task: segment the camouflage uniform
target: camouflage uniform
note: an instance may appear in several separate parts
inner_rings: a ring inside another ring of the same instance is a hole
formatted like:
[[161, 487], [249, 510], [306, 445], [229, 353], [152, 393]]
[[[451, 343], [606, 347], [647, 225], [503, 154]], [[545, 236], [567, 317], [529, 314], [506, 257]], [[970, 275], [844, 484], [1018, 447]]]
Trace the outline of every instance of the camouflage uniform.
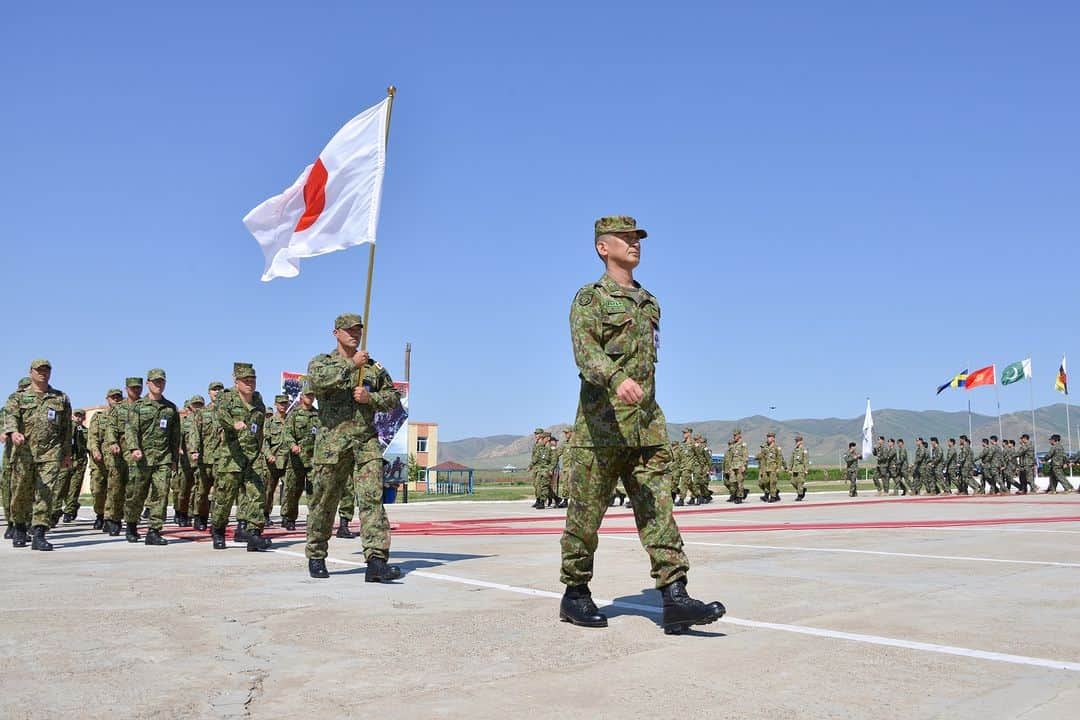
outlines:
[[940, 446], [931, 445], [927, 465], [927, 492], [936, 495], [941, 493], [942, 478], [944, 459]]
[[808, 449], [803, 445], [797, 445], [793, 448], [789, 463], [789, 468], [791, 475], [791, 483], [800, 498], [805, 496], [805, 484], [809, 469], [810, 462]]
[[535, 451], [532, 472], [534, 491], [538, 506], [550, 499], [550, 485], [553, 463], [552, 450], [547, 441], [547, 434], [541, 436], [541, 441]]
[[767, 443], [762, 446], [758, 457], [760, 478], [759, 483], [763, 492], [763, 499], [771, 501], [779, 498], [778, 487], [779, 476], [780, 472], [786, 470], [782, 450], [777, 443]]
[[[199, 472], [196, 478], [195, 496], [193, 503], [200, 524], [208, 523], [211, 509], [211, 499], [216, 479], [216, 461], [222, 445], [222, 432], [216, 418], [216, 409], [212, 400], [199, 414], [198, 428], [200, 448], [199, 453]], [[221, 381], [212, 381], [207, 388], [211, 394], [216, 391], [220, 394], [225, 389]]]
[[981, 492], [981, 488], [976, 489], [974, 478], [974, 454], [972, 449], [968, 443], [961, 443], [959, 450], [957, 452], [957, 485], [958, 493], [968, 495], [969, 488], [976, 492]]
[[4, 419], [6, 405], [14, 399], [16, 395], [30, 385], [30, 377], [23, 377], [18, 383], [16, 392], [11, 393], [5, 403], [4, 407], [0, 407], [0, 441], [4, 442], [2, 472], [0, 472], [0, 502], [2, 502], [7, 531], [4, 536], [7, 540], [12, 537], [13, 523], [11, 508], [13, 466], [19, 456], [25, 453], [16, 453], [8, 435], [3, 430], [5, 423]]
[[[108, 420], [108, 410], [102, 410], [95, 413], [91, 419], [88, 431], [87, 444], [90, 455], [90, 490], [93, 501], [93, 510], [97, 518], [104, 519], [106, 498], [108, 486], [109, 451], [105, 439], [105, 432]], [[106, 397], [116, 394], [123, 394], [117, 389], [110, 389]], [[93, 455], [99, 455], [101, 459], [97, 460]]]
[[[321, 425], [318, 412], [314, 407], [308, 408], [298, 404], [287, 416], [284, 430], [286, 441], [290, 450], [286, 466], [284, 482], [285, 486], [281, 510], [281, 519], [296, 522], [300, 497], [304, 490], [313, 466], [313, 458], [316, 436]], [[298, 446], [301, 451], [297, 454], [291, 453], [292, 446]]]
[[951, 444], [946, 447], [944, 466], [943, 485], [942, 489], [945, 494], [951, 494], [953, 489], [958, 487], [958, 452], [956, 446]]
[[677, 452], [673, 459], [674, 464], [677, 469], [677, 477], [675, 481], [678, 493], [685, 502], [694, 496], [693, 490], [694, 458], [693, 439], [692, 434], [684, 439], [678, 446]]
[[194, 396], [185, 403], [188, 413], [180, 420], [181, 446], [179, 465], [175, 478], [173, 502], [174, 511], [178, 524], [185, 522], [189, 515], [193, 490], [198, 483], [199, 465], [198, 461], [192, 461], [191, 455], [200, 451], [200, 410], [193, 405], [204, 403], [202, 396]]
[[1016, 459], [1016, 453], [1011, 446], [1006, 441], [1002, 441], [1002, 487], [1007, 493], [1010, 486], [1015, 487], [1019, 489], [1020, 485], [1018, 479], [1019, 474]]
[[[26, 439], [22, 446], [12, 449], [16, 457], [12, 477], [11, 517], [15, 526], [24, 530], [30, 524], [36, 529], [47, 528], [58, 502], [56, 493], [60, 485], [61, 466], [70, 462], [72, 447], [72, 408], [67, 395], [51, 386], [39, 394], [32, 385], [10, 397], [5, 406], [3, 432], [6, 436], [16, 432], [23, 434]], [[48, 363], [36, 360], [34, 367]]]
[[[87, 465], [88, 448], [87, 429], [83, 422], [76, 422], [72, 421], [72, 462], [70, 467], [61, 471], [61, 482], [57, 498], [57, 506], [54, 511], [53, 520], [62, 512], [67, 518], [76, 516], [80, 507], [79, 500]], [[74, 414], [80, 414], [85, 417], [85, 410], [76, 410]]]
[[849, 497], [857, 497], [857, 489], [858, 473], [860, 454], [856, 448], [850, 448], [845, 458], [845, 479], [849, 486]]
[[[130, 412], [135, 403], [128, 398], [109, 408], [104, 433], [106, 447], [119, 446], [119, 452], [115, 454], [110, 450], [105, 456], [108, 467], [108, 485], [104, 511], [106, 519], [115, 523], [114, 534], [119, 530], [119, 523], [123, 520], [129, 479], [129, 465], [127, 461], [127, 452], [125, 431], [128, 421]], [[125, 387], [143, 387], [142, 378], [129, 377], [125, 382]]]
[[[387, 371], [371, 359], [364, 369], [363, 384], [370, 396], [370, 403], [358, 404], [353, 397], [359, 373], [351, 358], [341, 356], [336, 348], [329, 353], [317, 355], [309, 362], [307, 379], [319, 402], [319, 415], [322, 425], [315, 438], [313, 483], [314, 495], [309, 502], [306, 554], [308, 559], [325, 559], [329, 539], [333, 529], [333, 515], [343, 493], [349, 490], [357, 497], [365, 559], [388, 559], [390, 544], [390, 527], [382, 501], [383, 490], [382, 451], [374, 424], [374, 412], [392, 410], [401, 400]], [[349, 327], [342, 318], [354, 318], [359, 325], [359, 316], [342, 316], [334, 323], [337, 328]]]
[[1033, 444], [1022, 439], [1016, 455], [1016, 459], [1019, 471], [1019, 480], [1022, 492], [1033, 492], [1037, 490], [1036, 480], [1037, 478], [1036, 459]]
[[[901, 472], [897, 446], [886, 446], [885, 454], [887, 469], [883, 487], [883, 494], [891, 494], [895, 495], [899, 486]], [[892, 490], [889, 489], [891, 484]]]
[[896, 465], [895, 484], [891, 494], [896, 496], [901, 489], [905, 495], [913, 495], [913, 478], [909, 463], [909, 456], [906, 446], [898, 445], [896, 448]]
[[1067, 460], [1065, 452], [1060, 442], [1052, 443], [1044, 464], [1047, 469], [1049, 477], [1047, 493], [1056, 493], [1058, 483], [1062, 486], [1063, 490], [1067, 492], [1072, 491], [1072, 487], [1066, 476], [1065, 468], [1067, 464]]
[[729, 447], [730, 459], [724, 458], [731, 476], [732, 490], [735, 496], [741, 503], [741, 498], [745, 495], [744, 488], [745, 475], [749, 458], [747, 444], [741, 439], [741, 433], [736, 432], [736, 436]]
[[[125, 507], [125, 520], [128, 525], [138, 524], [143, 506], [150, 498], [148, 526], [153, 530], [161, 531], [166, 516], [171, 476], [179, 461], [181, 434], [179, 410], [175, 404], [163, 397], [158, 401], [148, 396], [142, 398], [131, 406], [125, 431], [125, 444], [129, 469], [129, 477]], [[159, 369], [151, 369], [146, 380], [165, 379], [165, 372]], [[131, 453], [140, 450], [143, 458], [135, 459]]]
[[[223, 532], [227, 526], [234, 502], [237, 508], [237, 520], [246, 522], [248, 527], [261, 531], [266, 521], [261, 510], [266, 488], [255, 468], [262, 450], [265, 420], [265, 407], [260, 393], [256, 390], [249, 405], [234, 387], [220, 391], [212, 407], [213, 418], [221, 439], [216, 455], [215, 471], [215, 484], [211, 514], [211, 523], [214, 531]], [[254, 369], [247, 363], [235, 363], [234, 378], [254, 377]], [[238, 430], [233, 425], [241, 421], [245, 427]]]
[[[617, 482], [621, 479], [631, 498], [639, 537], [651, 559], [651, 574], [658, 588], [685, 579], [689, 565], [673, 514], [673, 500], [663, 475], [672, 459], [666, 436], [666, 422], [655, 396], [655, 367], [659, 342], [660, 308], [655, 298], [637, 284], [625, 289], [605, 273], [597, 282], [584, 286], [577, 294], [570, 309], [571, 340], [581, 382], [579, 402], [573, 435], [575, 474], [561, 545], [562, 560], [560, 578], [566, 586], [586, 586], [592, 577], [599, 528]], [[641, 388], [644, 396], [638, 404], [625, 404], [616, 398], [616, 390], [625, 379], [633, 379]]]
[[692, 491], [695, 496], [707, 502], [711, 497], [712, 493], [709, 487], [709, 481], [712, 464], [711, 451], [706, 444], [702, 436], [697, 436], [692, 450], [694, 459], [693, 486]]
[[877, 494], [881, 495], [888, 492], [889, 481], [888, 458], [888, 449], [883, 440], [879, 438], [872, 451], [872, 453], [876, 460], [876, 465], [873, 478]]
[[[284, 478], [288, 459], [291, 454], [290, 446], [285, 433], [286, 415], [276, 413], [266, 423], [263, 452], [266, 470], [266, 491], [265, 498], [262, 508], [264, 514], [268, 519], [273, 509], [275, 496], [279, 484]], [[280, 402], [289, 403], [288, 395], [277, 395], [275, 399], [275, 405]], [[273, 462], [269, 461], [270, 456], [274, 458]]]

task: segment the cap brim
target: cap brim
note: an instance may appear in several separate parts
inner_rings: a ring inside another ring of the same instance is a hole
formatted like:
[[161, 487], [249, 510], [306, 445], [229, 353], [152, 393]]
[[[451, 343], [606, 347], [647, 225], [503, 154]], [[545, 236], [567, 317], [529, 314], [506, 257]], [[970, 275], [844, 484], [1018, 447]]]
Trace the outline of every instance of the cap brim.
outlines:
[[639, 239], [643, 239], [649, 236], [646, 230], [639, 228], [634, 230], [615, 230], [599, 232], [595, 234], [595, 237], [599, 237], [606, 234], [615, 234], [623, 232], [636, 232]]

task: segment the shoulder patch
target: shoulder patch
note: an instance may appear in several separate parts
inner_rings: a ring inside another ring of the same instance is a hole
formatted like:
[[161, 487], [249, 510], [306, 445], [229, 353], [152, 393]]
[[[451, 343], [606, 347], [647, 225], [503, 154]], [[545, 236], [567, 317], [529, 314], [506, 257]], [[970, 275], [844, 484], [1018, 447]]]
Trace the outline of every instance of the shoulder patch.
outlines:
[[577, 300], [577, 304], [583, 307], [589, 306], [593, 301], [593, 292], [590, 290], [583, 290], [578, 293]]

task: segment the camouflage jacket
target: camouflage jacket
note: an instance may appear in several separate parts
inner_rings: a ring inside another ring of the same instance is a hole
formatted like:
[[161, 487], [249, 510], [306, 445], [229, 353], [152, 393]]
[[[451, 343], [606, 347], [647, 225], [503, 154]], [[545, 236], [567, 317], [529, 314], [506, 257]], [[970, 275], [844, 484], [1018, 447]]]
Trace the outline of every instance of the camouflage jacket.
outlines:
[[72, 444], [73, 463], [77, 463], [86, 461], [88, 450], [88, 434], [86, 426], [81, 423], [73, 423]]
[[[215, 470], [219, 472], [240, 472], [251, 466], [260, 456], [263, 441], [265, 417], [265, 407], [261, 395], [256, 391], [253, 395], [251, 404], [245, 403], [239, 392], [232, 388], [228, 388], [219, 392], [217, 399], [213, 405], [213, 414], [221, 433], [221, 444], [216, 454], [215, 463]], [[243, 429], [237, 430], [233, 425], [240, 420], [244, 425]]]
[[540, 474], [550, 474], [554, 469], [556, 460], [551, 448], [546, 444], [542, 444], [538, 450], [536, 460], [533, 467], [534, 472]]
[[51, 386], [41, 393], [35, 391], [31, 386], [22, 391], [14, 393], [8, 400], [5, 406], [3, 434], [18, 432], [25, 436], [26, 443], [34, 462], [61, 462], [71, 458], [73, 424], [71, 416], [72, 408], [67, 395]]
[[883, 443], [876, 444], [873, 448], [872, 453], [876, 460], [879, 467], [884, 468], [888, 463], [887, 446]]
[[747, 444], [742, 440], [733, 443], [729, 446], [730, 460], [728, 467], [731, 470], [741, 470], [745, 471], [747, 467], [749, 454]]
[[958, 465], [958, 455], [956, 447], [948, 447], [945, 452], [945, 458], [944, 462], [945, 466], [945, 472], [951, 476], [956, 473]]
[[808, 449], [804, 446], [800, 447], [795, 447], [792, 452], [789, 463], [790, 470], [794, 473], [807, 473], [810, 465]]
[[781, 448], [776, 444], [771, 444], [766, 443], [761, 449], [758, 458], [760, 470], [777, 472], [785, 469], [783, 455]]
[[902, 473], [907, 471], [909, 467], [909, 455], [906, 447], [898, 447], [895, 449], [896, 457], [896, 466], [898, 471]]
[[309, 362], [307, 378], [319, 402], [319, 415], [322, 426], [317, 435], [314, 456], [314, 464], [336, 464], [344, 451], [356, 453], [361, 446], [378, 437], [374, 419], [375, 412], [392, 410], [401, 400], [386, 369], [373, 360], [369, 360], [365, 369], [363, 385], [371, 396], [368, 404], [357, 403], [353, 396], [358, 380], [359, 371], [350, 358], [342, 356], [335, 350], [330, 353], [317, 355]]
[[299, 405], [290, 412], [285, 421], [284, 430], [289, 453], [293, 445], [300, 446], [299, 460], [303, 466], [310, 469], [312, 465], [316, 436], [321, 425], [318, 412], [314, 407], [309, 409]]
[[191, 454], [198, 453], [201, 459], [202, 452], [201, 417], [203, 410], [191, 409], [181, 422], [182, 458], [184, 463], [191, 465]]
[[212, 466], [216, 464], [218, 455], [222, 445], [222, 432], [216, 417], [216, 402], [205, 406], [199, 414], [199, 437], [201, 445], [199, 465]]
[[961, 445], [957, 452], [957, 457], [958, 469], [961, 476], [966, 477], [971, 477], [974, 472], [974, 453], [970, 446]]
[[928, 470], [939, 475], [942, 470], [942, 466], [944, 459], [940, 446], [939, 447], [930, 447], [928, 462]]
[[535, 441], [532, 448], [529, 466], [528, 469], [531, 471], [536, 464], [537, 459], [540, 451], [541, 444], [539, 441]]
[[695, 446], [696, 458], [696, 463], [695, 472], [705, 476], [711, 472], [712, 460], [711, 450], [704, 444]]
[[999, 471], [1003, 469], [1004, 465], [1004, 455], [1000, 446], [993, 443], [990, 446], [991, 453], [990, 457], [991, 467]]
[[[667, 446], [666, 420], [656, 400], [655, 383], [655, 366], [659, 342], [660, 308], [656, 298], [635, 283], [635, 288], [622, 288], [606, 272], [599, 280], [580, 288], [571, 306], [569, 319], [572, 345], [581, 383], [572, 443], [576, 447], [642, 447]], [[643, 391], [643, 399], [635, 405], [623, 404], [616, 396], [616, 390], [627, 378], [635, 380]]]
[[274, 466], [279, 470], [283, 470], [286, 465], [291, 445], [286, 436], [285, 431], [286, 418], [280, 416], [276, 414], [266, 422], [263, 450], [264, 456], [275, 458]]
[[135, 403], [128, 400], [124, 400], [111, 407], [107, 412], [104, 435], [106, 448], [116, 444], [121, 450], [121, 458], [126, 461], [126, 444], [125, 429], [128, 423], [129, 415]]
[[916, 448], [912, 470], [917, 475], [928, 470], [928, 451], [924, 446], [918, 445]]
[[107, 410], [102, 410], [95, 413], [90, 421], [87, 440], [88, 450], [91, 454], [96, 453], [101, 455], [103, 459], [108, 454], [107, 444], [105, 441], [105, 432], [107, 420]]
[[1017, 461], [1020, 467], [1030, 472], [1036, 466], [1036, 459], [1033, 445], [1029, 443], [1025, 445], [1022, 443], [1019, 447], [1017, 453]]
[[[898, 469], [900, 465], [900, 460], [897, 449], [896, 447], [885, 447], [885, 453], [886, 467], [890, 470], [894, 471]], [[906, 461], [906, 455], [905, 457], [905, 463]]]
[[134, 403], [128, 414], [128, 421], [125, 428], [125, 446], [129, 462], [131, 461], [130, 453], [137, 449], [143, 452], [143, 463], [151, 467], [176, 464], [179, 459], [181, 433], [179, 411], [175, 404], [164, 398], [156, 401], [149, 397], [145, 397]]
[[1051, 445], [1048, 453], [1045, 462], [1055, 473], [1063, 473], [1066, 462], [1066, 455], [1060, 443], [1055, 445]]
[[855, 449], [850, 450], [845, 458], [846, 470], [849, 473], [853, 473], [857, 471], [859, 465], [860, 455], [859, 451]]

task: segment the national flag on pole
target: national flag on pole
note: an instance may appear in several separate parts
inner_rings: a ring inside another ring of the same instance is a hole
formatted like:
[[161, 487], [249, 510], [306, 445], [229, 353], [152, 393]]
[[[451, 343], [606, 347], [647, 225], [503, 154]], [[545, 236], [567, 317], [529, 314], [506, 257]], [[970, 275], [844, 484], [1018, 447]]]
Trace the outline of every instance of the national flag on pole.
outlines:
[[1031, 366], [1031, 359], [1029, 358], [1024, 360], [1012, 363], [1005, 367], [1002, 373], [1000, 381], [1001, 385], [1008, 385], [1019, 381], [1026, 378], [1029, 379], [1032, 377]]
[[868, 397], [862, 432], [862, 444], [861, 451], [863, 460], [867, 459], [872, 455], [873, 449], [873, 422], [870, 401]]
[[389, 97], [353, 118], [334, 135], [313, 164], [306, 167], [288, 189], [258, 205], [244, 217], [243, 222], [262, 248], [266, 260], [262, 281], [299, 275], [299, 259], [321, 255], [361, 244], [375, 242], [385, 164]]
[[1063, 394], [1068, 395], [1067, 377], [1066, 368], [1066, 359], [1064, 355], [1058, 372], [1055, 383], [1055, 389]]
[[966, 382], [968, 375], [968, 370], [966, 369], [955, 376], [944, 384], [938, 387], [936, 394], [940, 394], [944, 390], [950, 387], [957, 388], [962, 388], [966, 386]]
[[967, 375], [965, 383], [965, 388], [969, 390], [975, 387], [986, 385], [994, 385], [996, 380], [996, 365], [992, 365], [977, 370]]

